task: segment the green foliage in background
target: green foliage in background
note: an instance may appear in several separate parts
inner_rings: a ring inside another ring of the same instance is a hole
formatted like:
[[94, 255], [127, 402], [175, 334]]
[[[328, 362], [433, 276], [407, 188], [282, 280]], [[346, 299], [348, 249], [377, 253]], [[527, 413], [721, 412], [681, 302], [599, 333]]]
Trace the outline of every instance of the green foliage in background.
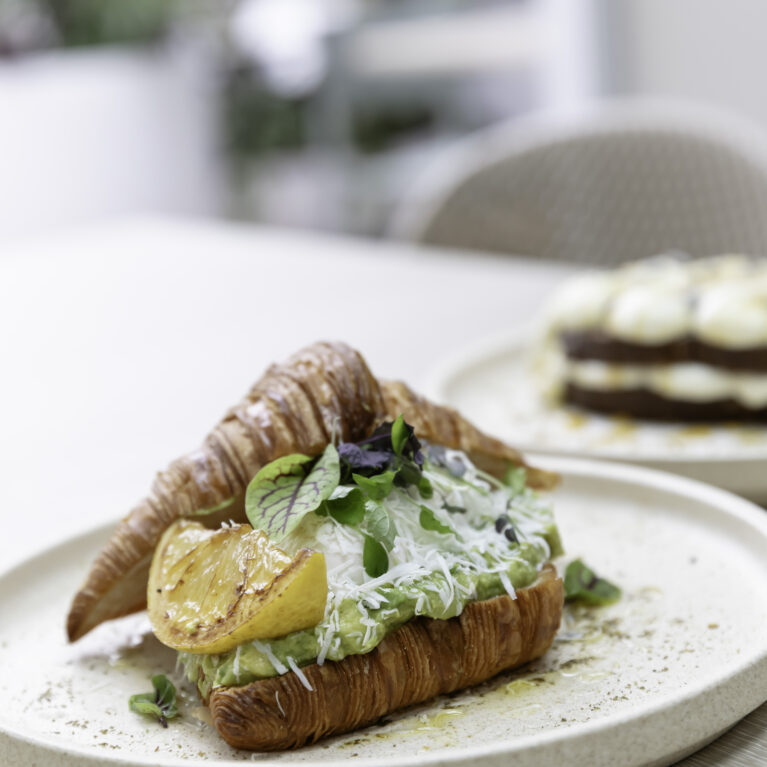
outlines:
[[357, 110], [353, 116], [352, 137], [355, 144], [361, 151], [371, 153], [384, 151], [400, 140], [429, 131], [435, 123], [435, 116], [427, 106], [407, 104], [403, 105], [363, 109]]
[[306, 144], [307, 98], [286, 98], [273, 93], [262, 85], [249, 67], [236, 68], [228, 74], [223, 95], [224, 107], [224, 123], [226, 134], [226, 146], [235, 155], [256, 155], [269, 150], [294, 150]]
[[172, 0], [38, 0], [39, 5], [51, 18], [58, 32], [60, 44], [65, 47], [89, 46], [127, 42], [148, 42], [161, 38], [167, 30], [176, 5]]

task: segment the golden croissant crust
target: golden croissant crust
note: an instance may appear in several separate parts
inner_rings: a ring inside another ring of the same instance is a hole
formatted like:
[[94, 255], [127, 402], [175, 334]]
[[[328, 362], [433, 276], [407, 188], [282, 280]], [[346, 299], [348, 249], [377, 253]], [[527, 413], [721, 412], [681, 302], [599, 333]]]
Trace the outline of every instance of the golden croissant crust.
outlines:
[[[319, 454], [333, 437], [348, 441], [362, 440], [381, 420], [391, 420], [403, 413], [418, 435], [428, 441], [466, 451], [480, 467], [500, 476], [510, 463], [525, 465], [520, 455], [507, 445], [480, 432], [453, 410], [427, 401], [399, 382], [378, 382], [359, 353], [344, 344], [320, 342], [298, 352], [281, 364], [271, 366], [239, 403], [229, 410], [196, 451], [178, 459], [156, 477], [149, 494], [120, 523], [94, 563], [80, 591], [75, 596], [66, 622], [70, 642], [78, 639], [100, 623], [142, 609], [146, 604], [146, 586], [152, 553], [163, 532], [179, 517], [231, 502], [221, 513], [204, 517], [205, 524], [218, 524], [222, 518], [245, 522], [243, 500], [248, 482], [264, 464], [289, 453]], [[529, 467], [528, 485], [546, 489], [556, 484], [555, 476]]]
[[250, 683], [242, 687], [224, 687], [213, 689], [208, 703], [216, 730], [231, 746], [265, 751], [295, 748], [332, 734], [347, 732], [372, 723], [395, 710], [485, 681], [494, 675], [542, 656], [551, 644], [560, 623], [564, 589], [552, 566], [546, 565], [535, 584], [517, 591], [515, 600], [506, 595], [467, 605], [459, 616], [445, 621], [418, 617], [401, 626], [367, 654], [349, 656], [342, 661], [304, 667], [301, 671], [313, 689], [309, 691], [294, 672]]

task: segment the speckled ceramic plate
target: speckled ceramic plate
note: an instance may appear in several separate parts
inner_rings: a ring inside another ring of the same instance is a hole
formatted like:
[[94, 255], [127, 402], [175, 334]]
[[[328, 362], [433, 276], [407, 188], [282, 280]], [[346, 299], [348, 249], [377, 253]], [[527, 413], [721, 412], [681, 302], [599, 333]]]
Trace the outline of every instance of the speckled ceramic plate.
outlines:
[[529, 452], [624, 461], [669, 471], [707, 482], [763, 503], [767, 501], [767, 426], [734, 423], [716, 426], [688, 424], [663, 424], [589, 414], [584, 410], [552, 405], [542, 396], [540, 384], [531, 372], [529, 339], [534, 336], [529, 328], [461, 350], [435, 370], [425, 389], [435, 400], [451, 404], [479, 426]]
[[[143, 614], [102, 626], [73, 647], [65, 644], [63, 624], [69, 600], [110, 528], [106, 527], [51, 549], [0, 577], [0, 644], [4, 668], [0, 678], [0, 754], [8, 767], [30, 766], [232, 764], [236, 762], [345, 764], [352, 757], [361, 765], [513, 765], [520, 767], [570, 764], [611, 765], [669, 764], [714, 738], [767, 698], [767, 513], [725, 492], [678, 477], [617, 464], [551, 459], [546, 463], [563, 474], [563, 486], [555, 493], [557, 515], [569, 557], [579, 556], [624, 588], [624, 598], [613, 607], [568, 609], [553, 649], [541, 660], [473, 689], [398, 714], [377, 725], [291, 753], [272, 755], [234, 751], [219, 740], [194, 695], [174, 672], [174, 655], [154, 641]], [[149, 675], [169, 671], [181, 686], [181, 715], [167, 730], [128, 711], [128, 695], [149, 689]]]

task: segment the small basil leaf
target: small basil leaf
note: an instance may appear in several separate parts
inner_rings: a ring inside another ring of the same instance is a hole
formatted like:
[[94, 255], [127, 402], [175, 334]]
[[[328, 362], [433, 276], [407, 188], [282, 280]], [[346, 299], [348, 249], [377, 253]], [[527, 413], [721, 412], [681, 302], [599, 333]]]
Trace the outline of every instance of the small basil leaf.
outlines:
[[354, 488], [350, 492], [341, 497], [325, 501], [325, 507], [330, 515], [340, 523], [353, 526], [360, 524], [363, 520], [365, 515], [365, 499], [361, 490]]
[[152, 683], [155, 690], [156, 700], [157, 704], [162, 708], [168, 710], [173, 709], [176, 714], [176, 691], [174, 686], [165, 675], [160, 674], [152, 677]]
[[389, 550], [393, 548], [396, 529], [386, 509], [380, 504], [374, 501], [370, 500], [365, 505], [366, 510], [364, 524], [365, 532], [379, 541]]
[[167, 719], [162, 710], [154, 701], [154, 693], [134, 694], [129, 699], [129, 707], [131, 711], [139, 714], [153, 716], [165, 727], [167, 727]]
[[421, 469], [414, 461], [404, 458], [400, 460], [396, 481], [399, 486], [415, 485], [418, 486], [422, 478], [422, 473]]
[[569, 564], [566, 569], [564, 581], [565, 601], [576, 601], [591, 605], [608, 605], [620, 600], [622, 590], [605, 579], [599, 577], [586, 565], [579, 558]]
[[394, 444], [392, 436], [394, 422], [385, 422], [378, 426], [368, 438], [361, 440], [358, 444], [365, 449], [374, 450], [389, 450], [395, 455], [413, 460], [420, 467], [423, 463], [423, 455], [421, 451], [421, 443], [415, 436], [413, 427], [403, 421], [403, 426], [407, 436], [399, 454], [395, 454], [393, 448]]
[[428, 478], [422, 476], [419, 480], [417, 485], [419, 493], [423, 499], [430, 499], [433, 495], [433, 488], [431, 483]]
[[344, 485], [340, 484], [332, 491], [327, 500], [331, 501], [339, 498], [343, 498], [358, 489], [351, 485]]
[[420, 509], [419, 522], [422, 528], [429, 531], [434, 531], [443, 534], [448, 534], [454, 532], [451, 527], [438, 520], [431, 509], [424, 505], [420, 505]]
[[423, 529], [437, 532], [441, 534], [453, 534], [460, 542], [464, 539], [450, 526], [440, 521], [429, 507], [422, 505], [420, 506], [419, 523]]
[[176, 717], [178, 713], [176, 702], [176, 691], [174, 685], [163, 675], [154, 675], [151, 680], [155, 692], [132, 695], [129, 700], [129, 708], [137, 713], [156, 717], [163, 727], [167, 727], [167, 720]]
[[355, 473], [352, 475], [352, 479], [365, 493], [369, 497], [373, 500], [381, 500], [388, 496], [392, 488], [396, 472], [390, 471], [385, 472], [371, 477], [365, 477]]
[[462, 514], [466, 512], [466, 508], [457, 505], [453, 505], [445, 501], [442, 507], [446, 510], [451, 513], [460, 513]]
[[233, 505], [237, 497], [232, 497], [214, 506], [201, 509], [192, 512], [185, 516], [205, 516], [225, 509]]
[[526, 469], [523, 467], [510, 465], [503, 476], [503, 483], [507, 485], [513, 492], [515, 494], [519, 494], [524, 490], [526, 483]]
[[363, 566], [367, 575], [372, 578], [376, 578], [382, 575], [388, 571], [389, 564], [388, 555], [382, 544], [370, 535], [365, 535], [363, 549]]
[[280, 458], [263, 467], [248, 485], [245, 504], [247, 517], [253, 527], [264, 531], [273, 542], [277, 543], [290, 533], [307, 513], [314, 511], [328, 498], [339, 483], [340, 471], [338, 454], [335, 446], [330, 443], [311, 469], [307, 471], [312, 459], [302, 454], [294, 454]]
[[396, 456], [401, 456], [406, 443], [410, 436], [409, 430], [404, 420], [404, 416], [400, 415], [393, 423], [391, 429], [391, 438], [392, 448]]

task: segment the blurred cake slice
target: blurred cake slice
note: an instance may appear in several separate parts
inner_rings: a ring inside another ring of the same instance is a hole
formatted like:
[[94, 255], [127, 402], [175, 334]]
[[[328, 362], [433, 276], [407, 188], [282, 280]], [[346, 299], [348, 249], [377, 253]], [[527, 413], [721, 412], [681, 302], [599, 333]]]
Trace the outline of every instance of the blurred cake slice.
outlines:
[[643, 419], [708, 421], [767, 420], [767, 259], [725, 254], [692, 261], [672, 256], [660, 256], [623, 266], [612, 271], [586, 272], [567, 281], [554, 295], [547, 309], [546, 368], [554, 394], [560, 401], [601, 412], [626, 415]]

